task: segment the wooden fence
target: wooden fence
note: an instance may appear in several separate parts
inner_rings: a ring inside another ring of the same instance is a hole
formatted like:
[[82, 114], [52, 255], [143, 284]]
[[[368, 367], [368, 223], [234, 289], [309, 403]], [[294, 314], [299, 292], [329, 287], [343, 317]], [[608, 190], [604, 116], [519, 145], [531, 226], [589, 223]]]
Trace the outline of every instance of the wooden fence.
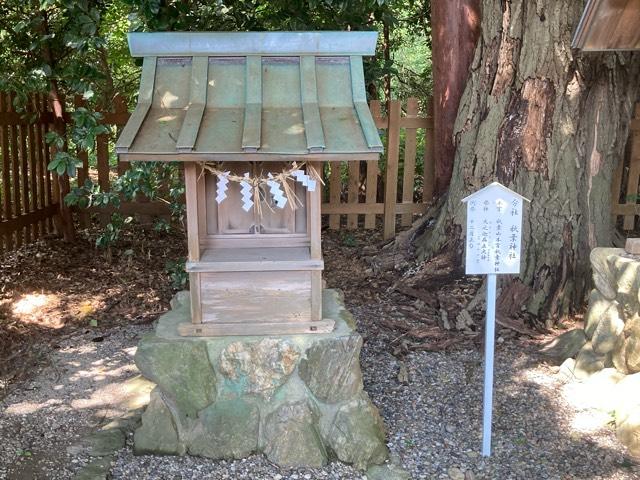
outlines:
[[[0, 184], [1, 207], [0, 212], [0, 249], [9, 250], [22, 245], [54, 231], [54, 218], [58, 210], [56, 202], [58, 185], [54, 174], [48, 171], [46, 167], [50, 160], [51, 152], [44, 140], [46, 134], [50, 129], [53, 118], [47, 107], [46, 99], [42, 96], [32, 98], [25, 114], [16, 112], [13, 106], [13, 96], [0, 92], [0, 155], [2, 159], [2, 173]], [[30, 115], [31, 121], [26, 120]]]
[[628, 231], [635, 230], [636, 221], [636, 217], [640, 215], [639, 191], [640, 183], [640, 102], [635, 107], [635, 115], [631, 122], [629, 139], [626, 151], [615, 172], [612, 183], [612, 213], [616, 224], [622, 216], [622, 229]]
[[[380, 102], [371, 102], [371, 108], [374, 119], [384, 139], [386, 153], [380, 161], [346, 162], [332, 162], [325, 170], [325, 187], [322, 213], [328, 215], [329, 228], [336, 229], [377, 228], [381, 219], [385, 238], [394, 237], [398, 220], [401, 226], [409, 226], [416, 215], [424, 212], [433, 194], [434, 168], [432, 141], [433, 124], [432, 117], [419, 115], [418, 99], [412, 98], [407, 101], [404, 116], [401, 101], [392, 101], [386, 110], [382, 108]], [[0, 154], [3, 168], [0, 189], [2, 205], [0, 220], [0, 247], [10, 249], [55, 231], [54, 221], [58, 210], [56, 177], [46, 167], [53, 155], [52, 149], [46, 145], [44, 137], [52, 128], [53, 117], [48, 108], [44, 97], [35, 98], [27, 113], [33, 113], [33, 118], [13, 111], [11, 95], [0, 94]], [[86, 151], [78, 154], [83, 164], [78, 170], [78, 183], [83, 184], [88, 177], [98, 183], [103, 191], [109, 191], [114, 178], [125, 171], [129, 164], [119, 161], [115, 167], [110, 162], [115, 134], [97, 136], [94, 161], [90, 162]], [[165, 204], [139, 201], [123, 204], [120, 210], [123, 214], [166, 215], [169, 211]], [[124, 101], [116, 99], [113, 112], [104, 114], [103, 124], [122, 128], [129, 117]], [[89, 225], [90, 212], [80, 211], [75, 214], [82, 227]], [[417, 159], [419, 144], [423, 152], [422, 169]], [[81, 99], [75, 99], [74, 106], [82, 106]]]
[[[322, 213], [329, 215], [329, 228], [334, 229], [342, 228], [341, 216], [346, 214], [346, 229], [356, 229], [359, 225], [359, 217], [363, 217], [363, 227], [367, 229], [376, 228], [376, 216], [382, 216], [384, 239], [392, 238], [395, 234], [397, 217], [399, 214], [401, 226], [411, 225], [415, 214], [423, 213], [433, 196], [434, 175], [433, 140], [433, 120], [431, 116], [418, 116], [418, 99], [411, 98], [407, 100], [406, 115], [402, 116], [402, 106], [400, 101], [391, 101], [387, 113], [382, 113], [380, 101], [371, 101], [370, 106], [376, 126], [380, 129], [385, 140], [384, 170], [382, 172], [378, 161], [350, 162], [344, 166], [339, 162], [331, 162], [330, 174], [325, 179], [325, 200], [322, 205]], [[419, 130], [424, 136], [423, 163], [421, 175], [416, 174], [416, 161]], [[346, 180], [342, 173], [345, 168], [348, 173]], [[399, 166], [402, 166], [402, 175], [399, 177]], [[422, 188], [416, 188], [420, 183]]]
[[[370, 102], [371, 112], [385, 142], [385, 154], [380, 161], [344, 162], [330, 162], [325, 171], [322, 213], [328, 217], [329, 228], [370, 229], [382, 226], [385, 238], [393, 238], [397, 225], [409, 226], [417, 214], [423, 213], [433, 196], [434, 170], [433, 145], [433, 121], [430, 115], [420, 115], [418, 101], [411, 97], [404, 108], [400, 101], [392, 101], [384, 110], [379, 102]], [[0, 153], [2, 170], [0, 176], [0, 249], [9, 250], [56, 231], [58, 187], [56, 175], [45, 168], [54, 154], [52, 148], [46, 145], [45, 134], [52, 129], [53, 116], [43, 96], [33, 97], [25, 112], [15, 112], [11, 95], [0, 92]], [[638, 104], [632, 121], [627, 151], [615, 172], [612, 184], [612, 213], [625, 231], [634, 230], [640, 209], [640, 104]], [[78, 182], [83, 184], [87, 177], [98, 183], [103, 191], [108, 191], [114, 178], [126, 170], [129, 165], [123, 162], [111, 165], [114, 135], [100, 135], [96, 141], [94, 162], [86, 153], [79, 154], [84, 166], [78, 170]], [[165, 204], [145, 202], [124, 203], [121, 210], [124, 214], [165, 215], [169, 212]], [[104, 114], [104, 123], [116, 127], [125, 125], [129, 117], [124, 101], [116, 100], [113, 112]], [[81, 211], [75, 213], [81, 226], [89, 225], [90, 212]], [[420, 145], [423, 165], [416, 160]], [[76, 98], [75, 106], [83, 104]]]

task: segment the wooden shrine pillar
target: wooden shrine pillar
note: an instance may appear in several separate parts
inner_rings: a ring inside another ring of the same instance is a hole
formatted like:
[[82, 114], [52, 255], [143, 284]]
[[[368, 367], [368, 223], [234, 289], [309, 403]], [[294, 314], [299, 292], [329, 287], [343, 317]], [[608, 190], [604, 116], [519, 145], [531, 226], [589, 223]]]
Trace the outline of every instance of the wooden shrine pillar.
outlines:
[[449, 185], [453, 169], [455, 150], [453, 142], [453, 130], [459, 104], [467, 80], [469, 67], [473, 58], [475, 46], [480, 32], [480, 0], [432, 0], [431, 5], [433, 78], [434, 120], [435, 193], [438, 197], [445, 192]]

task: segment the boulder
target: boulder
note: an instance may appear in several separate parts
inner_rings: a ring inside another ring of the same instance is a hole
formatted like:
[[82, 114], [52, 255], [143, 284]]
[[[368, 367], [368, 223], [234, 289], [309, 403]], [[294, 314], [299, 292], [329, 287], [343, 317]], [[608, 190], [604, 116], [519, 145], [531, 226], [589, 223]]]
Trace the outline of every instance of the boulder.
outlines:
[[540, 352], [553, 363], [559, 365], [567, 359], [574, 357], [585, 344], [587, 340], [584, 329], [574, 329], [563, 333], [555, 338], [544, 346]]
[[[577, 397], [581, 398], [581, 408], [592, 408], [608, 414], [616, 409], [617, 400], [612, 392], [617, 388], [617, 384], [626, 376], [614, 368], [605, 368], [592, 375], [581, 383], [573, 385], [572, 388]], [[610, 421], [609, 416], [605, 421]]]
[[576, 377], [574, 373], [576, 361], [572, 358], [568, 358], [561, 364], [557, 374], [562, 381], [566, 383], [570, 382], [576, 379]]
[[617, 421], [616, 432], [616, 436], [627, 448], [629, 452], [633, 457], [640, 458], [640, 406], [627, 415], [619, 424]]
[[95, 458], [80, 470], [73, 478], [73, 480], [106, 480], [110, 478], [111, 463], [113, 460], [112, 456], [104, 456]]
[[624, 416], [634, 409], [640, 407], [640, 373], [627, 375], [619, 381], [615, 389], [616, 404], [615, 407], [616, 417], [620, 418]]
[[366, 476], [367, 480], [410, 480], [410, 476], [408, 472], [393, 464], [385, 464], [383, 465], [372, 465], [366, 472]]
[[620, 316], [617, 302], [613, 302], [607, 310], [599, 322], [593, 334], [591, 341], [594, 352], [602, 355], [611, 352], [614, 348], [619, 337], [623, 331], [624, 327], [624, 322]]
[[190, 454], [216, 459], [239, 459], [249, 455], [257, 450], [260, 418], [258, 407], [254, 404], [242, 399], [221, 400], [203, 410], [199, 416], [199, 421], [192, 433], [188, 448]]
[[273, 338], [266, 338], [257, 342], [244, 342], [240, 341], [229, 344], [220, 354], [219, 365], [220, 370], [228, 382], [232, 384], [239, 395], [250, 394], [257, 394], [266, 399], [270, 399], [276, 389], [284, 384], [295, 368], [300, 355], [300, 353], [293, 344], [285, 340]]
[[640, 372], [640, 337], [632, 336], [626, 338], [624, 347], [626, 364], [627, 370], [630, 373], [636, 373]]
[[612, 362], [617, 371], [624, 374], [628, 373], [626, 358], [626, 344], [625, 340], [624, 335], [620, 335], [611, 353], [612, 357]]
[[610, 264], [609, 259], [618, 255], [625, 253], [624, 249], [614, 248], [594, 248], [590, 254], [590, 260], [592, 268], [594, 284], [606, 299], [612, 300], [616, 298], [616, 281]]
[[308, 403], [303, 401], [298, 403], [281, 405], [276, 411], [267, 416], [264, 426], [265, 447], [264, 452], [270, 461], [280, 466], [287, 467], [297, 467], [301, 466], [320, 467], [327, 463], [327, 453], [320, 436], [317, 425], [318, 414], [312, 410]]
[[633, 317], [625, 320], [625, 324], [624, 333], [626, 337], [636, 337], [640, 338], [640, 314], [636, 313]]
[[357, 468], [362, 470], [373, 464], [382, 464], [388, 457], [388, 452], [385, 442], [385, 434], [383, 422], [376, 408], [365, 394], [342, 405], [338, 409], [332, 423], [321, 423], [321, 433], [325, 442], [341, 461], [352, 464]]
[[142, 426], [135, 431], [134, 438], [134, 452], [137, 454], [165, 454], [182, 455], [186, 451], [184, 443], [180, 440], [176, 423], [171, 412], [165, 403], [159, 389], [157, 388], [152, 391], [150, 402], [145, 412], [142, 416]]
[[628, 375], [619, 382], [614, 392], [617, 402], [615, 409], [616, 433], [618, 438], [629, 450], [632, 455], [640, 457], [640, 373]]
[[337, 403], [353, 397], [363, 389], [362, 375], [359, 360], [362, 338], [357, 333], [345, 337], [331, 338], [317, 342], [307, 350], [305, 356], [300, 363], [298, 373], [307, 386], [318, 399], [326, 403]]
[[623, 256], [618, 256], [608, 261], [612, 267], [613, 273], [616, 279], [616, 299], [620, 306], [620, 311], [622, 316], [625, 320], [634, 316], [638, 311], [640, 307], [638, 296], [638, 292], [640, 288], [640, 262], [636, 259]]
[[575, 361], [575, 365], [573, 371], [573, 375], [578, 379], [584, 379], [597, 372], [605, 367], [606, 356], [596, 353], [593, 348], [591, 342], [587, 342], [578, 353]]
[[171, 300], [170, 303], [171, 310], [175, 311], [176, 310], [186, 308], [190, 308], [190, 292], [187, 290], [183, 291], [177, 292]]
[[181, 414], [192, 419], [197, 416], [197, 412], [213, 402], [217, 393], [215, 373], [209, 360], [205, 343], [187, 340], [166, 340], [153, 335], [147, 335], [141, 340], [135, 355], [135, 363], [144, 376], [158, 385], [164, 394], [174, 402]]
[[110, 455], [114, 453], [125, 446], [125, 434], [119, 429], [103, 429], [95, 432], [88, 437], [88, 441], [90, 445], [88, 452], [89, 456], [96, 457]]
[[584, 328], [587, 339], [591, 339], [596, 328], [602, 317], [604, 317], [605, 313], [611, 305], [611, 300], [606, 299], [597, 289], [593, 289], [590, 293], [588, 301], [588, 309], [584, 321]]

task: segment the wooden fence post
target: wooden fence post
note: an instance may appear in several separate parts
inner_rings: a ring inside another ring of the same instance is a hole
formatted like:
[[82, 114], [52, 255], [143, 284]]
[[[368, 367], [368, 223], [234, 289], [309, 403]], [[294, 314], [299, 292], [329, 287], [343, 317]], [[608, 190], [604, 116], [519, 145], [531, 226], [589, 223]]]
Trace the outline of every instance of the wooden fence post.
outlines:
[[[334, 162], [330, 162], [331, 171], [329, 181], [329, 204], [338, 206], [340, 204], [341, 196], [341, 162], [336, 161]], [[340, 228], [341, 218], [340, 214], [331, 214], [329, 217], [329, 229], [336, 230]]]
[[[13, 194], [13, 210], [15, 217], [19, 216], [21, 211], [20, 204], [21, 206], [19, 162], [18, 139], [18, 125], [12, 125], [9, 127], [10, 133], [10, 151], [12, 172], [11, 173], [11, 178]], [[16, 247], [20, 247], [23, 243], [23, 238], [22, 229], [18, 229], [15, 232]], [[13, 101], [14, 95], [10, 94], [8, 98], [8, 107], [7, 111], [14, 113]]]
[[[360, 161], [350, 161], [348, 164], [348, 181], [347, 200], [349, 204], [356, 204], [359, 202], [360, 168]], [[358, 225], [358, 213], [351, 213], [347, 215], [347, 229], [352, 230], [357, 229]]]
[[[377, 203], [378, 182], [379, 170], [379, 160], [370, 160], [366, 162], [366, 183], [365, 198], [366, 204], [373, 204]], [[380, 101], [370, 101], [370, 109], [374, 120], [378, 128], [382, 128], [381, 124], [381, 114]], [[366, 213], [364, 221], [364, 229], [375, 229], [376, 225], [376, 217], [375, 213]]]
[[[28, 168], [29, 170], [27, 145], [28, 127], [26, 124], [21, 123], [18, 128], [20, 163], [20, 171], [22, 200], [21, 213], [24, 215], [30, 212], [29, 201], [29, 181]], [[23, 228], [25, 243], [31, 243], [31, 225], [28, 225]]]
[[[38, 199], [35, 202], [36, 210], [41, 210], [45, 209], [45, 174], [47, 166], [45, 162], [45, 156], [44, 152], [45, 144], [45, 140], [42, 134], [41, 119], [43, 114], [38, 96], [34, 95], [31, 99], [31, 108], [38, 116], [37, 120], [33, 125], [33, 136], [35, 148], [36, 162], [37, 187], [31, 194]], [[39, 223], [39, 235], [42, 236], [48, 231], [47, 224], [47, 218], [43, 218]]]
[[[2, 156], [2, 180], [3, 187], [2, 191], [3, 211], [3, 216], [6, 221], [13, 217], [13, 207], [11, 199], [11, 175], [10, 162], [9, 139], [9, 127], [3, 123], [0, 130], [0, 152]], [[7, 103], [10, 99], [2, 92], [0, 92], [0, 112], [8, 111]], [[8, 250], [13, 248], [13, 233], [7, 233], [4, 237], [4, 248]]]
[[433, 200], [435, 187], [435, 177], [436, 173], [435, 168], [435, 156], [434, 133], [433, 100], [433, 97], [427, 100], [427, 107], [426, 116], [427, 126], [425, 129], [425, 144], [423, 160], [423, 203], [429, 203]]
[[389, 121], [388, 128], [387, 161], [385, 179], [384, 218], [383, 239], [389, 239], [395, 237], [396, 225], [396, 210], [397, 194], [398, 172], [399, 149], [400, 137], [400, 123], [401, 105], [398, 100], [393, 100], [389, 102], [389, 108], [388, 117]]
[[[98, 176], [98, 183], [102, 192], [106, 192], [110, 191], [110, 171], [109, 160], [108, 141], [108, 137], [105, 133], [97, 136], [96, 141], [96, 152]], [[100, 222], [103, 226], [110, 222], [110, 216], [105, 213], [100, 213]]]
[[[405, 143], [403, 169], [402, 198], [402, 203], [408, 205], [412, 204], [413, 200], [415, 177], [416, 151], [417, 147], [417, 128], [405, 128]], [[409, 98], [407, 104], [407, 118], [417, 118], [418, 110], [418, 102], [416, 98]], [[401, 215], [401, 226], [407, 226], [411, 225], [414, 216], [410, 211]]]

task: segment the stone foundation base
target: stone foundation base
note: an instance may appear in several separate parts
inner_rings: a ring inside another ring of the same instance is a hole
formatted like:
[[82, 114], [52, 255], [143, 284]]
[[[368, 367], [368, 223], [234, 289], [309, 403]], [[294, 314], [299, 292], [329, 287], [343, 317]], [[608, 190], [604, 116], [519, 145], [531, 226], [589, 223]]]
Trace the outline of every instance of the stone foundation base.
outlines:
[[363, 469], [370, 465], [383, 463], [388, 457], [382, 420], [363, 388], [359, 359], [362, 342], [349, 312], [345, 310], [341, 296], [336, 290], [324, 290], [323, 295], [323, 317], [335, 320], [336, 330], [327, 334], [189, 338], [178, 335], [179, 325], [190, 321], [189, 292], [180, 292], [172, 302], [172, 310], [159, 318], [155, 333], [144, 337], [138, 346], [135, 362], [144, 376], [157, 384], [151, 395], [151, 401], [142, 418], [142, 426], [135, 432], [134, 443], [136, 453], [173, 454], [191, 454], [217, 459], [242, 458], [261, 451], [274, 463], [283, 466], [321, 466], [334, 458]]

